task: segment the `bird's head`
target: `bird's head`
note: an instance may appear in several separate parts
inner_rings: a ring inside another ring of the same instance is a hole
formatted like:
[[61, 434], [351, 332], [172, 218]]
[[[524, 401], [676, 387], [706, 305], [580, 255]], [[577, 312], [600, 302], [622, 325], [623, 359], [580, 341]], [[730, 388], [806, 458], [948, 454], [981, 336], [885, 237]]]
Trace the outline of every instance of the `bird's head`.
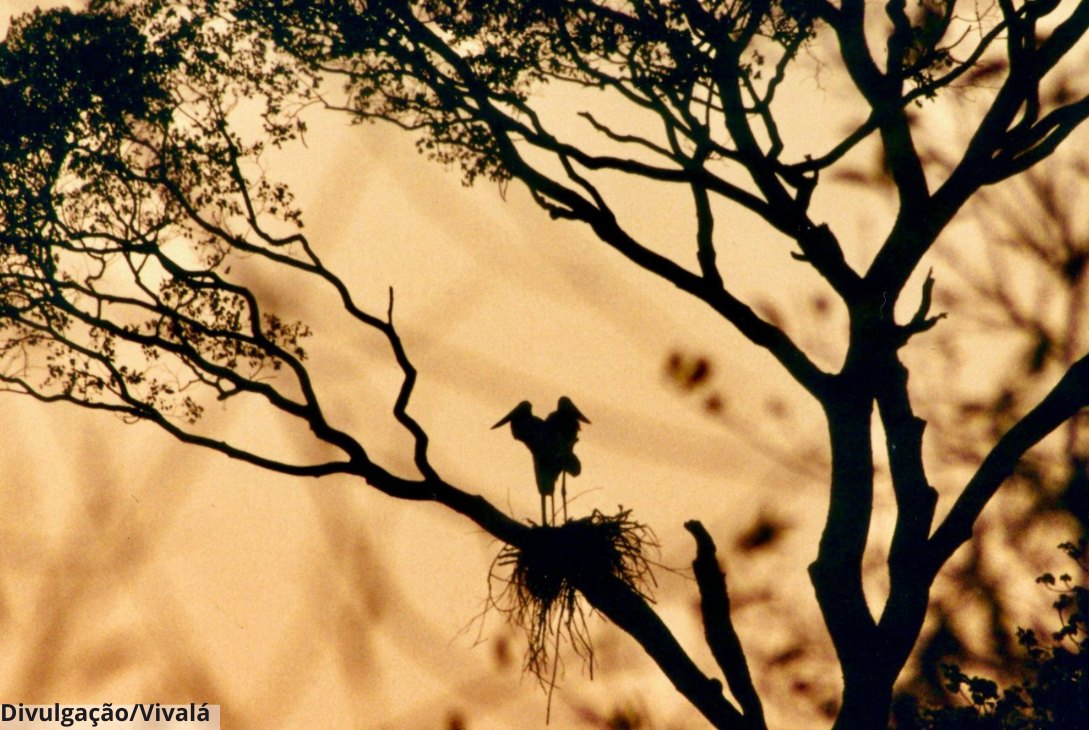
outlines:
[[569, 397], [565, 396], [559, 398], [556, 412], [565, 416], [570, 417], [587, 424], [591, 423], [578, 409]]
[[522, 421], [533, 417], [532, 408], [532, 404], [528, 401], [522, 401], [509, 413], [494, 425], [492, 429], [498, 428], [506, 423]]

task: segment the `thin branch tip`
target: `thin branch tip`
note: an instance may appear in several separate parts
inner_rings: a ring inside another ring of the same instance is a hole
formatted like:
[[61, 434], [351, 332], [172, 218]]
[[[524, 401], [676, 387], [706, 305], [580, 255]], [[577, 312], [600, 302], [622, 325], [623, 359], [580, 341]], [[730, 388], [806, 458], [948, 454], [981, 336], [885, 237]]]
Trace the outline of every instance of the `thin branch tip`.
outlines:
[[919, 307], [910, 321], [902, 327], [902, 344], [915, 335], [930, 330], [942, 319], [947, 318], [947, 313], [942, 312], [934, 316], [929, 316], [933, 300], [933, 291], [936, 281], [933, 275], [933, 267], [928, 272], [922, 287], [922, 293]]

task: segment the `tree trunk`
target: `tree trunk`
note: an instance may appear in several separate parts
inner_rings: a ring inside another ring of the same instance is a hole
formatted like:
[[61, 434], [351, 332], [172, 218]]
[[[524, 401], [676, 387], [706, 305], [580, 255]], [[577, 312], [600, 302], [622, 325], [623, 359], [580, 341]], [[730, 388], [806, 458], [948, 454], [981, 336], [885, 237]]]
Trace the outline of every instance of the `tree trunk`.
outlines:
[[887, 730], [892, 698], [892, 688], [896, 673], [889, 674], [885, 666], [876, 671], [868, 673], [859, 672], [856, 676], [845, 676], [845, 685], [842, 707], [833, 726], [833, 730]]

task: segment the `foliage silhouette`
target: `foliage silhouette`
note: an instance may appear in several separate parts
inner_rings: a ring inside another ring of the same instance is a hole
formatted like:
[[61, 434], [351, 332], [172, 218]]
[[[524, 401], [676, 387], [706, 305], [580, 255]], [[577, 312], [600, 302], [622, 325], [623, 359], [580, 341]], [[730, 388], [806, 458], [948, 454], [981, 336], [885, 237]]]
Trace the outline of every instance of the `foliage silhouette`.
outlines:
[[[1058, 579], [1062, 586], [1059, 597], [1053, 604], [1062, 625], [1042, 644], [1032, 629], [1017, 629], [1017, 641], [1024, 653], [1022, 663], [1024, 674], [1022, 684], [1000, 689], [995, 681], [965, 674], [956, 664], [943, 665], [947, 691], [965, 696], [969, 704], [920, 709], [909, 697], [898, 698], [899, 711], [894, 713], [896, 730], [967, 730], [972, 728], [1003, 730], [1081, 730], [1089, 726], [1089, 693], [1086, 688], [1089, 677], [1089, 656], [1086, 652], [1089, 609], [1089, 591], [1065, 573]], [[1086, 538], [1081, 538], [1077, 543], [1065, 542], [1060, 547], [1076, 564], [1081, 574], [1089, 573], [1089, 565], [1086, 561]], [[1057, 581], [1052, 574], [1044, 574], [1036, 582], [1054, 587]]]

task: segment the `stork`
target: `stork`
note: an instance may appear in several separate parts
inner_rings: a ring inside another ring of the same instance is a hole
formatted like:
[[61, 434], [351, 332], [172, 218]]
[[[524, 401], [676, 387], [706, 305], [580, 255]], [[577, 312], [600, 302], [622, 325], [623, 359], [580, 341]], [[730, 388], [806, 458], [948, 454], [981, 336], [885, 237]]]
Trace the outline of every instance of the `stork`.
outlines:
[[573, 451], [581, 427], [580, 423], [591, 423], [577, 408], [570, 398], [564, 396], [559, 399], [556, 410], [547, 416], [545, 420], [546, 429], [553, 440], [554, 452], [561, 469], [561, 492], [564, 520], [567, 521], [566, 478], [567, 473], [576, 478], [581, 472], [581, 463]]
[[544, 420], [533, 414], [530, 401], [523, 401], [491, 428], [495, 429], [509, 422], [513, 437], [527, 446], [533, 458], [538, 492], [541, 496], [542, 525], [547, 525], [547, 498], [552, 497], [553, 509], [555, 513], [554, 500], [555, 484], [560, 475], [564, 475], [562, 494], [564, 502], [564, 517], [566, 521], [566, 497], [565, 476], [569, 473], [576, 477], [581, 471], [581, 464], [573, 452], [581, 422], [589, 423], [569, 398], [561, 397], [557, 409]]

